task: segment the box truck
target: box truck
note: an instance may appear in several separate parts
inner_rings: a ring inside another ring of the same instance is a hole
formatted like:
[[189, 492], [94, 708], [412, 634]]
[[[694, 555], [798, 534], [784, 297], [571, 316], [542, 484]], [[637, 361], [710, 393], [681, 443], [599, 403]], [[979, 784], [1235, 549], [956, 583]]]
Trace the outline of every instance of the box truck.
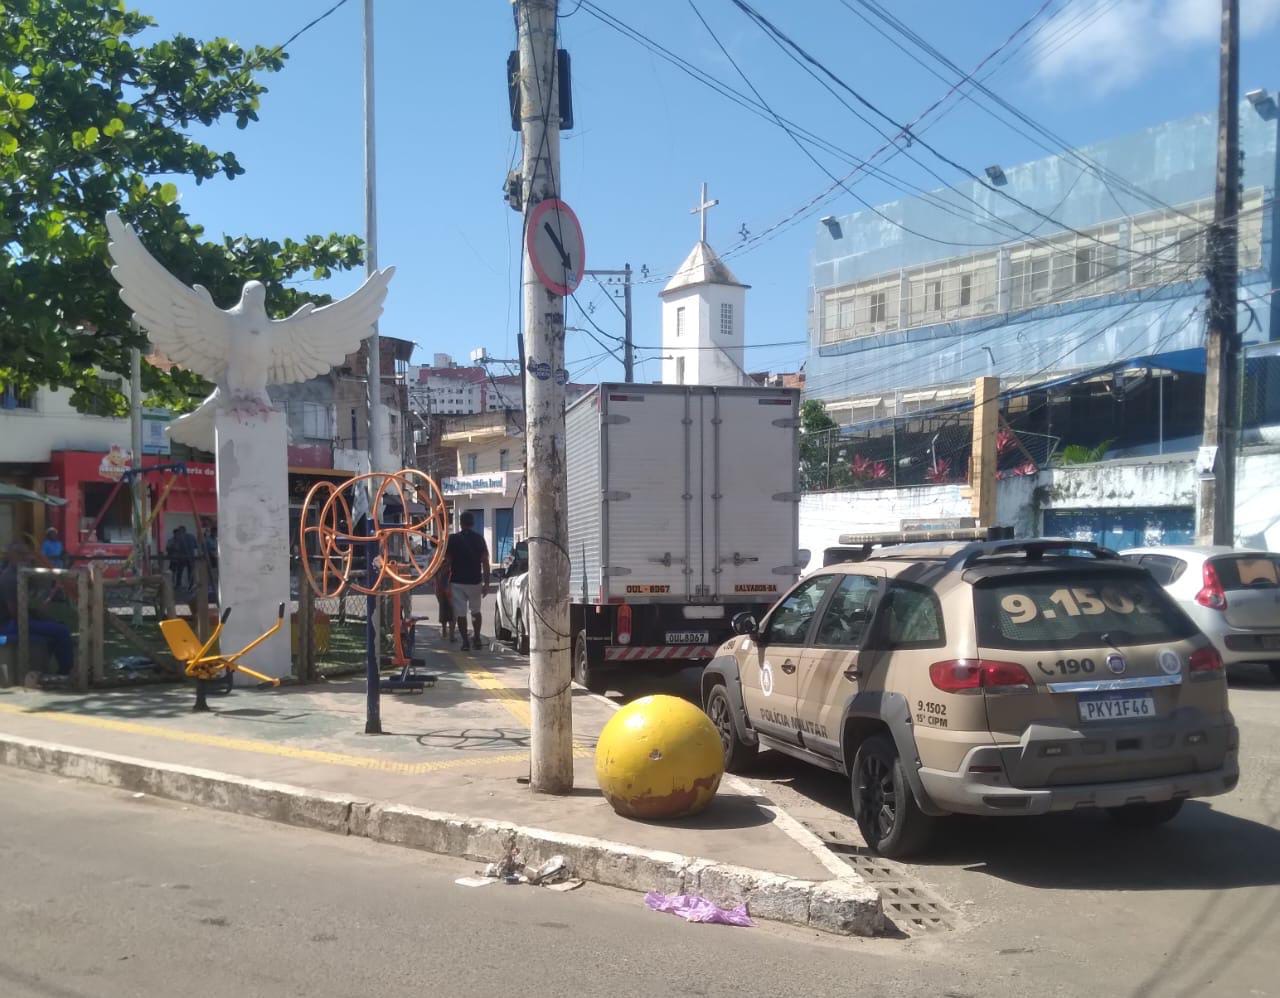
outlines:
[[795, 389], [623, 384], [606, 382], [573, 403], [566, 412], [568, 557], [570, 562], [570, 636], [575, 680], [591, 689], [601, 689], [612, 672], [676, 668], [704, 662], [731, 633], [731, 617], [745, 609], [760, 615], [801, 573], [808, 557], [798, 550], [799, 391]]

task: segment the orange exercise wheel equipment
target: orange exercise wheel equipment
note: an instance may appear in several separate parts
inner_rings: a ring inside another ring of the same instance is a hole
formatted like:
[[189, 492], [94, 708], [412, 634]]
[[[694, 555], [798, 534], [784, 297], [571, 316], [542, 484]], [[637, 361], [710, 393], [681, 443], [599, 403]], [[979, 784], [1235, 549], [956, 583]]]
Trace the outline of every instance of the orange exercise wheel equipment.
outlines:
[[[435, 575], [444, 559], [448, 528], [445, 499], [436, 481], [416, 468], [392, 473], [373, 473], [356, 476], [339, 484], [323, 481], [310, 488], [303, 505], [300, 528], [299, 551], [305, 574], [317, 597], [332, 598], [352, 592], [370, 596], [403, 594], [427, 582]], [[354, 534], [353, 508], [358, 489], [367, 489], [370, 496], [369, 533]], [[368, 571], [357, 571], [357, 550], [366, 550]], [[432, 547], [430, 555], [413, 549], [415, 540]], [[400, 517], [388, 517], [383, 506], [400, 508]], [[410, 514], [415, 505], [423, 511]]]

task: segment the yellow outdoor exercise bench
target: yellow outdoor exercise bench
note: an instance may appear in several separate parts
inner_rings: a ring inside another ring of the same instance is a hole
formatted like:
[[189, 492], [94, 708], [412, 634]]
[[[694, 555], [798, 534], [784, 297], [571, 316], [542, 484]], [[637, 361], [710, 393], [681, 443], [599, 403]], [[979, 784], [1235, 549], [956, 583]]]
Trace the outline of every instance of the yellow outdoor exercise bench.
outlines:
[[184, 675], [197, 680], [196, 700], [193, 710], [198, 712], [210, 710], [206, 700], [207, 682], [238, 671], [273, 686], [278, 686], [281, 680], [261, 674], [239, 663], [239, 659], [275, 634], [282, 625], [286, 605], [280, 602], [276, 624], [232, 656], [209, 652], [217, 642], [224, 625], [231, 613], [230, 606], [224, 610], [207, 641], [201, 642], [185, 618], [174, 618], [161, 621], [160, 627], [173, 656], [185, 664]]

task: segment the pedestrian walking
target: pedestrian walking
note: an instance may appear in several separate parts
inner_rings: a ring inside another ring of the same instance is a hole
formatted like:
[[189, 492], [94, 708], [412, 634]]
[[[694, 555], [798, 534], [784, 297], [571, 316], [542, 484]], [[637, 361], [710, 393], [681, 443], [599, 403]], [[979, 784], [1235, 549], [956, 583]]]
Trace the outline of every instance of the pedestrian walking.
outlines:
[[195, 539], [188, 534], [184, 526], [179, 525], [174, 530], [166, 546], [166, 555], [169, 561], [175, 592], [184, 590], [183, 579], [186, 578], [186, 587], [191, 587], [193, 580], [193, 560], [196, 549]]
[[473, 645], [468, 636], [468, 614], [473, 625], [474, 645], [478, 650], [481, 639], [482, 599], [489, 594], [490, 580], [489, 552], [483, 537], [474, 530], [474, 515], [464, 511], [459, 519], [461, 529], [449, 537], [447, 544], [447, 555], [450, 566], [450, 584], [453, 609], [461, 638], [461, 650], [468, 651]]

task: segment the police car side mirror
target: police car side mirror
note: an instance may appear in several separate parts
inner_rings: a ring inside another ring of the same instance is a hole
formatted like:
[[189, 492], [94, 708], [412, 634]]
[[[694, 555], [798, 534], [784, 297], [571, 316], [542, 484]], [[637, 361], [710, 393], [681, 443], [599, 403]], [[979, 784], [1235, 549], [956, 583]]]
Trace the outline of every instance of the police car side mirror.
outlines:
[[748, 611], [744, 611], [735, 615], [731, 621], [731, 627], [734, 633], [739, 635], [756, 636], [758, 629], [758, 624], [753, 614]]

